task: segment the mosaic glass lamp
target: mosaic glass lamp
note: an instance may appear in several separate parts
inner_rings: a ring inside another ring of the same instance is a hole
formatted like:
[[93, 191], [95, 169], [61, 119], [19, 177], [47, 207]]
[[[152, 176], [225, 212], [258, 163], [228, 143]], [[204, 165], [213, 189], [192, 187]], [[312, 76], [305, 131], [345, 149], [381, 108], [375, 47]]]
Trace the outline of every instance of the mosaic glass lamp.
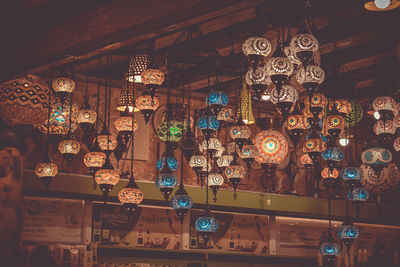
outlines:
[[137, 120], [133, 118], [129, 115], [125, 115], [123, 114], [122, 116], [118, 118], [114, 121], [114, 125], [119, 134], [122, 138], [124, 144], [127, 144], [133, 132], [137, 130], [139, 126]]
[[162, 122], [159, 126], [157, 130], [157, 134], [161, 141], [165, 142], [169, 147], [173, 149], [173, 150], [177, 148], [177, 142], [179, 142], [182, 138], [184, 134], [184, 125], [182, 121], [171, 120]]
[[201, 151], [205, 151], [209, 153], [211, 157], [214, 157], [221, 148], [223, 147], [221, 142], [218, 138], [214, 137], [211, 137], [211, 138], [207, 140], [203, 140], [203, 141], [201, 144], [200, 152]]
[[142, 83], [142, 78], [141, 74], [149, 67], [150, 63], [149, 47], [147, 46], [138, 46], [136, 47], [135, 47], [132, 54], [129, 59], [129, 65], [128, 72], [129, 74], [126, 79], [130, 82], [133, 83]]
[[146, 85], [158, 85], [158, 86], [162, 85], [165, 79], [164, 74], [161, 70], [157, 69], [145, 69], [141, 74], [141, 82]]
[[172, 171], [176, 171], [179, 167], [179, 163], [177, 159], [172, 155], [169, 155], [169, 153], [163, 153], [163, 154], [157, 161], [156, 165], [158, 170], [161, 171], [166, 168], [167, 168]]
[[325, 160], [330, 170], [337, 167], [339, 162], [343, 160], [344, 156], [344, 154], [342, 150], [340, 148], [336, 147], [328, 147], [327, 149], [322, 152], [322, 159]]
[[70, 112], [71, 108], [68, 100], [63, 103], [58, 102], [51, 105], [50, 122], [48, 119], [42, 124], [36, 126], [42, 133], [47, 134], [48, 130], [51, 136], [57, 136], [66, 135], [70, 132], [74, 132], [78, 126], [77, 120], [78, 106], [73, 104], [72, 107], [72, 113]]
[[361, 105], [355, 102], [351, 102], [351, 112], [345, 116], [345, 119], [347, 123], [349, 126], [353, 126], [359, 123], [361, 120], [363, 116], [363, 109]]
[[246, 39], [242, 46], [243, 55], [244, 54], [248, 57], [250, 64], [254, 70], [257, 66], [262, 66], [264, 58], [268, 56], [271, 53], [272, 49], [271, 43], [265, 38], [261, 37], [251, 37], [247, 39]]
[[210, 172], [208, 176], [208, 185], [212, 191], [214, 196], [213, 201], [216, 202], [217, 200], [217, 193], [219, 189], [223, 184], [224, 180], [223, 176], [219, 173], [214, 171], [215, 172]]
[[349, 188], [353, 188], [360, 183], [360, 181], [362, 178], [362, 172], [360, 168], [356, 167], [353, 167], [349, 166], [351, 167], [346, 167], [341, 170], [340, 175], [342, 179], [349, 187]]
[[106, 159], [106, 154], [100, 151], [94, 151], [86, 153], [83, 160], [86, 167], [90, 168], [89, 169], [90, 174], [94, 175], [96, 171], [100, 169], [104, 164]]
[[250, 138], [251, 134], [250, 128], [239, 121], [239, 124], [231, 127], [229, 132], [230, 136], [235, 143], [239, 146], [239, 149], [242, 149], [247, 139], [248, 140]]
[[225, 171], [226, 168], [230, 165], [233, 160], [233, 156], [229, 154], [225, 153], [223, 153], [220, 157], [216, 159], [216, 162], [221, 171]]
[[116, 148], [117, 144], [117, 139], [111, 134], [106, 130], [108, 129], [103, 128], [102, 132], [96, 137], [100, 150], [102, 151], [107, 155], [111, 154], [114, 149]]
[[339, 256], [341, 252], [341, 248], [339, 244], [335, 242], [335, 241], [332, 236], [331, 230], [330, 229], [326, 238], [324, 238], [324, 239], [320, 245], [320, 253], [323, 257], [324, 261], [328, 263], [328, 266], [333, 266], [333, 264], [338, 256]]
[[75, 136], [72, 134], [68, 134], [58, 145], [58, 149], [59, 151], [67, 161], [71, 161], [75, 155], [76, 156], [79, 152], [81, 147], [80, 142], [76, 140]]
[[293, 86], [285, 84], [279, 89], [276, 87], [271, 91], [270, 96], [270, 101], [277, 106], [278, 109], [285, 119], [289, 114], [292, 110], [293, 110], [294, 106], [298, 99], [298, 92]]
[[383, 121], [392, 120], [394, 116], [398, 115], [398, 109], [396, 101], [391, 97], [389, 96], [380, 96], [376, 98], [375, 98], [372, 103], [373, 109], [379, 113], [380, 117]]
[[[328, 103], [326, 96], [320, 93], [314, 93], [310, 99], [311, 101], [309, 102], [310, 112], [313, 114], [314, 118], [318, 118], [318, 116], [322, 113], [323, 109], [327, 107]], [[308, 98], [304, 99], [307, 100], [308, 100]]]
[[303, 26], [299, 31], [291, 40], [290, 44], [290, 48], [296, 56], [302, 63], [303, 66], [307, 67], [308, 64], [312, 58], [314, 53], [318, 51], [319, 47], [319, 44], [317, 39], [311, 33], [307, 32], [305, 25], [303, 25]]
[[136, 106], [140, 111], [143, 115], [146, 122], [147, 124], [155, 110], [159, 107], [159, 101], [157, 97], [156, 96], [152, 97], [151, 96], [150, 94], [145, 92], [143, 95], [139, 96], [136, 100]]
[[85, 98], [85, 101], [81, 108], [78, 112], [77, 115], [77, 121], [80, 126], [85, 130], [87, 130], [91, 128], [96, 121], [97, 115], [97, 113], [91, 109], [87, 98]]
[[349, 101], [345, 99], [337, 99], [335, 100], [334, 100], [333, 104], [340, 114], [340, 115], [345, 116], [351, 113], [352, 111], [352, 103]]
[[117, 102], [117, 109], [118, 111], [132, 113], [130, 112], [138, 111], [135, 105], [134, 89], [131, 83], [129, 83], [126, 79], [128, 78], [126, 78], [128, 74], [125, 74], [125, 78], [122, 83], [122, 87], [121, 89], [120, 96]]
[[348, 250], [350, 250], [352, 243], [357, 239], [359, 235], [359, 231], [357, 227], [355, 227], [353, 223], [347, 220], [348, 221], [343, 222], [343, 223], [339, 229], [338, 228], [337, 234], [338, 238], [346, 245]]
[[222, 108], [225, 107], [228, 103], [228, 98], [224, 91], [213, 91], [209, 93], [206, 99], [206, 101], [208, 105], [211, 109], [212, 110], [214, 115], [218, 115]]
[[389, 164], [392, 160], [392, 153], [387, 149], [378, 147], [374, 147], [366, 150], [362, 153], [361, 157], [362, 163], [369, 166], [379, 175], [383, 168]]
[[309, 123], [308, 119], [305, 115], [301, 114], [292, 114], [287, 117], [286, 122], [287, 128], [290, 134], [289, 136], [291, 139], [295, 147], [297, 147], [298, 141], [299, 143], [301, 137], [306, 129], [309, 127]]
[[250, 171], [251, 166], [253, 163], [257, 154], [257, 150], [255, 146], [250, 142], [247, 144], [243, 145], [243, 147], [241, 150], [240, 157], [241, 155], [242, 160], [246, 163], [248, 171], [249, 169]]
[[189, 166], [196, 172], [197, 176], [199, 176], [201, 170], [206, 166], [207, 162], [206, 157], [203, 155], [199, 153], [197, 153], [191, 157], [189, 162]]
[[272, 82], [265, 69], [263, 66], [259, 66], [261, 67], [254, 68], [250, 68], [245, 75], [245, 81], [247, 85], [251, 86], [257, 97], [257, 99], [260, 99], [262, 93], [266, 90], [268, 85], [273, 83]]
[[47, 189], [49, 188], [50, 184], [58, 172], [58, 168], [57, 165], [52, 162], [49, 156], [47, 156], [42, 162], [36, 165], [35, 169], [35, 173], [41, 180]]
[[207, 139], [209, 139], [214, 132], [219, 128], [219, 122], [216, 116], [215, 116], [211, 114], [206, 111], [206, 114], [200, 117], [197, 123], [198, 128], [200, 129], [206, 138]]
[[338, 169], [334, 168], [331, 170], [328, 168], [324, 168], [321, 172], [321, 176], [323, 180], [326, 184], [330, 184], [330, 185], [334, 184], [337, 179], [338, 178], [340, 173]]
[[317, 65], [309, 65], [305, 68], [299, 68], [297, 72], [296, 73], [296, 81], [303, 86], [307, 93], [311, 94], [316, 92], [321, 83], [323, 82], [325, 78], [325, 74], [322, 68]]
[[236, 191], [237, 187], [242, 179], [245, 177], [246, 173], [246, 172], [245, 168], [238, 163], [236, 159], [234, 159], [231, 164], [231, 165], [225, 168], [225, 172], [224, 173], [225, 175], [229, 180], [232, 184], [234, 189], [234, 194], [233, 196], [235, 200], [237, 197]]
[[217, 219], [214, 218], [211, 213], [208, 210], [203, 214], [195, 220], [195, 227], [199, 234], [204, 238], [205, 244], [207, 244], [211, 236], [218, 228], [218, 223]]
[[265, 158], [267, 163], [278, 164], [282, 162], [286, 157], [288, 153], [288, 145], [287, 141], [283, 135], [279, 131], [273, 130], [264, 130], [256, 135], [253, 139], [253, 143], [257, 149], [258, 153], [261, 157]]
[[187, 193], [182, 184], [181, 184], [175, 194], [171, 199], [169, 203], [170, 207], [174, 209], [179, 218], [182, 223], [184, 219], [184, 218], [188, 211], [192, 208], [193, 204], [193, 200], [192, 199]]
[[95, 179], [96, 183], [100, 186], [101, 191], [102, 191], [104, 196], [107, 196], [109, 192], [111, 192], [114, 186], [119, 182], [120, 176], [118, 171], [114, 169], [108, 157], [106, 159], [105, 163], [100, 170], [96, 171], [95, 175]]
[[220, 127], [224, 127], [228, 124], [227, 123], [231, 118], [232, 114], [232, 110], [228, 108], [222, 108], [218, 114], [217, 119], [219, 121]]
[[60, 98], [63, 104], [68, 96], [69, 97], [72, 92], [74, 91], [76, 86], [74, 81], [72, 79], [65, 77], [58, 77], [52, 81], [52, 87], [56, 93]]
[[380, 140], [383, 144], [383, 145], [388, 147], [393, 140], [393, 137], [397, 130], [397, 129], [394, 124], [394, 121], [390, 120], [385, 120], [387, 121], [382, 120], [378, 120], [374, 125], [373, 129], [375, 134], [380, 138]]
[[305, 154], [301, 155], [300, 159], [300, 163], [305, 169], [309, 171], [311, 170], [313, 166], [313, 162], [309, 155], [307, 153], [303, 153]]
[[119, 201], [121, 202], [124, 208], [128, 211], [134, 211], [139, 204], [143, 201], [144, 196], [143, 192], [139, 189], [135, 181], [134, 180], [133, 175], [129, 180], [128, 184], [122, 189], [119, 191], [118, 196]]
[[157, 177], [155, 181], [155, 184], [157, 188], [159, 188], [165, 199], [168, 200], [171, 193], [176, 186], [177, 184], [177, 179], [175, 175], [170, 172], [166, 172], [164, 173], [160, 173]]
[[293, 73], [294, 69], [292, 62], [285, 55], [279, 42], [278, 43], [278, 44], [275, 52], [271, 58], [266, 62], [265, 67], [266, 72], [270, 78], [273, 84], [274, 83], [278, 89], [281, 88], [285, 81], [287, 81], [289, 76]]
[[350, 189], [347, 194], [347, 199], [352, 202], [356, 209], [357, 217], [359, 216], [359, 211], [363, 204], [368, 200], [369, 196], [369, 192], [365, 188], [359, 187], [355, 187], [357, 188]]
[[321, 157], [321, 153], [326, 149], [326, 144], [322, 138], [317, 133], [313, 131], [309, 136], [304, 145], [303, 152], [308, 153], [308, 154], [313, 161], [313, 162], [317, 162], [320, 157]]

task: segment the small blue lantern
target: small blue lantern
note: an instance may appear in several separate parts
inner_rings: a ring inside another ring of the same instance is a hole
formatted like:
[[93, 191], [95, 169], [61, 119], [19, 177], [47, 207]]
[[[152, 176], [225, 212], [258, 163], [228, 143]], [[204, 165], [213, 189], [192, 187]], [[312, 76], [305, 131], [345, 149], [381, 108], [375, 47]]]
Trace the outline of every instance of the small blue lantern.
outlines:
[[336, 162], [343, 160], [344, 156], [344, 154], [342, 150], [340, 148], [336, 147], [329, 147], [324, 151], [322, 153], [322, 158], [327, 161], [327, 160], [338, 161]]
[[166, 167], [170, 169], [171, 171], [175, 171], [178, 169], [179, 165], [178, 160], [173, 156], [165, 154], [163, 154], [162, 157], [157, 160], [157, 169], [160, 171]]
[[210, 216], [202, 216], [196, 219], [195, 226], [196, 230], [202, 234], [203, 233], [211, 233], [215, 232], [218, 228], [218, 222], [214, 217]]
[[349, 239], [354, 240], [359, 236], [359, 230], [353, 225], [347, 225], [343, 224], [338, 230], [337, 234], [339, 239], [343, 240], [344, 241]]
[[224, 92], [220, 91], [213, 91], [208, 94], [206, 101], [208, 105], [212, 109], [214, 114], [217, 115], [218, 115], [220, 110], [225, 106], [228, 104], [228, 98], [226, 94]]
[[182, 223], [184, 219], [184, 218], [187, 213], [189, 209], [191, 209], [193, 205], [193, 201], [191, 197], [189, 196], [184, 188], [182, 182], [175, 194], [171, 199], [169, 204], [171, 208], [173, 208], [181, 221]]
[[355, 202], [364, 202], [368, 200], [369, 196], [369, 194], [367, 190], [361, 187], [357, 188], [355, 188], [351, 190], [349, 190], [347, 196], [348, 200]]
[[358, 185], [360, 181], [362, 178], [362, 172], [360, 168], [356, 167], [346, 167], [341, 170], [340, 175], [343, 181], [347, 184], [348, 184], [349, 188], [353, 188], [357, 185]]
[[322, 256], [335, 257], [340, 255], [341, 249], [339, 245], [335, 242], [333, 240], [331, 241], [323, 242], [320, 247], [320, 252]]
[[167, 172], [168, 173], [160, 173], [156, 179], [155, 182], [156, 187], [160, 189], [160, 190], [163, 194], [165, 199], [168, 200], [170, 195], [172, 191], [176, 186], [177, 184], [177, 180], [175, 176], [171, 173]]
[[214, 133], [219, 127], [219, 122], [216, 116], [207, 114], [199, 118], [197, 125], [200, 130], [201, 129], [207, 140], [208, 139], [209, 139], [213, 132]]

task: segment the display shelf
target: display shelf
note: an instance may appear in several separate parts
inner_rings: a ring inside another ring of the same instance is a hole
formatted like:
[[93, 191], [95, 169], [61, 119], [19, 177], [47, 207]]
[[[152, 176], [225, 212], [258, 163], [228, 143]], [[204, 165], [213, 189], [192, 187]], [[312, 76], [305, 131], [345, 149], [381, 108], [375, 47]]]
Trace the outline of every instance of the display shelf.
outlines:
[[[220, 189], [218, 192], [218, 199], [215, 204], [212, 200], [213, 196], [210, 194], [209, 199], [212, 210], [228, 212], [272, 215], [321, 219], [328, 219], [328, 199], [297, 196], [276, 194], [271, 194], [249, 191], [238, 190], [238, 195], [237, 200], [233, 200], [232, 194], [232, 190], [226, 189]], [[83, 175], [63, 173], [59, 173], [50, 185], [50, 189], [46, 191], [39, 178], [36, 177], [33, 171], [25, 170], [23, 192], [25, 195], [38, 196], [45, 196], [63, 198], [74, 198], [98, 201], [104, 201], [99, 188], [94, 190], [92, 177], [88, 175]], [[361, 208], [359, 217], [357, 221], [375, 224], [396, 225], [400, 225], [400, 219], [399, 206], [382, 204], [378, 205], [368, 202]], [[138, 186], [143, 192], [145, 197], [142, 204], [153, 206], [168, 206], [162, 195], [152, 182], [148, 181], [137, 181]], [[193, 199], [195, 208], [203, 208], [205, 200], [204, 187], [203, 189], [197, 186], [184, 186], [188, 193]], [[336, 199], [332, 201], [332, 218], [336, 220], [343, 220], [346, 215], [346, 201]], [[113, 202], [118, 203], [117, 194], [126, 184], [128, 180], [123, 180], [118, 183], [107, 198], [107, 202]], [[350, 213], [355, 217], [356, 212], [354, 207], [350, 204]]]
[[121, 264], [141, 261], [154, 264], [190, 264], [203, 263], [207, 261], [207, 266], [246, 266], [244, 263], [254, 267], [263, 264], [259, 266], [273, 267], [271, 266], [312, 266], [316, 265], [316, 257], [292, 257], [270, 256], [256, 255], [247, 253], [233, 252], [221, 252], [202, 250], [171, 250], [147, 248], [137, 248], [103, 245], [98, 245], [98, 262], [105, 263], [117, 263]]

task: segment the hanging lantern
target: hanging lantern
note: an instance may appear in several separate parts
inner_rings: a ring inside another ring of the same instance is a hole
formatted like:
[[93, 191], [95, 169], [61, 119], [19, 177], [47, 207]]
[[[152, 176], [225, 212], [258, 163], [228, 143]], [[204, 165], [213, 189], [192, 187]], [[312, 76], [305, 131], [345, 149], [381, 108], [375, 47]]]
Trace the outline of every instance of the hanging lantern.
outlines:
[[122, 115], [122, 116], [118, 118], [114, 121], [114, 125], [120, 136], [121, 136], [124, 143], [126, 145], [132, 135], [132, 133], [138, 129], [138, 121], [131, 116], [129, 115]]
[[77, 121], [80, 126], [85, 130], [87, 130], [91, 128], [96, 121], [97, 115], [98, 114], [94, 111], [90, 109], [90, 106], [86, 97], [85, 100], [85, 101], [81, 108], [78, 112], [77, 115]]
[[394, 142], [393, 145], [394, 149], [396, 152], [400, 151], [400, 137], [397, 137]]
[[277, 105], [278, 109], [282, 114], [285, 119], [293, 109], [294, 106], [298, 99], [298, 92], [293, 86], [289, 85], [284, 85], [279, 89], [276, 87], [271, 91], [270, 96], [270, 100], [273, 104]]
[[219, 122], [216, 116], [207, 114], [205, 115], [201, 116], [197, 123], [198, 128], [201, 130], [206, 138], [207, 139], [209, 139], [214, 132], [219, 128]]
[[37, 75], [28, 74], [28, 75], [0, 84], [0, 117], [9, 124], [13, 126], [18, 124], [23, 125], [40, 125], [45, 122], [48, 117], [48, 99], [51, 92], [45, 81], [41, 80]]
[[164, 73], [161, 70], [157, 69], [147, 69], [143, 71], [141, 75], [141, 82], [146, 85], [158, 85], [158, 86], [162, 85], [165, 79], [164, 77]]
[[[313, 115], [315, 119], [316, 118], [322, 113], [323, 109], [327, 106], [328, 102], [327, 98], [322, 94], [320, 93], [316, 93], [312, 95], [310, 103], [309, 102], [310, 111]], [[307, 102], [308, 98], [305, 98], [305, 102]]]
[[183, 222], [184, 218], [186, 215], [189, 209], [191, 209], [193, 205], [193, 201], [192, 199], [187, 193], [183, 186], [183, 184], [181, 184], [175, 194], [171, 199], [169, 204], [171, 208], [173, 208], [178, 216], [181, 222]]
[[334, 168], [331, 170], [328, 168], [324, 168], [321, 172], [321, 177], [322, 177], [324, 182], [328, 184], [334, 184], [334, 183], [339, 176], [340, 173], [339, 172], [336, 168]]
[[[74, 132], [78, 126], [77, 120], [78, 106], [74, 104], [72, 106], [72, 114], [70, 105], [67, 100], [64, 104], [59, 102], [55, 103], [51, 106], [50, 121], [46, 120], [43, 124], [36, 126], [42, 133], [47, 134], [49, 125], [50, 125], [49, 132], [50, 135], [66, 135], [70, 132]], [[72, 119], [71, 124], [69, 123]]]
[[75, 155], [77, 155], [79, 152], [81, 147], [79, 141], [77, 141], [73, 134], [68, 134], [65, 139], [61, 141], [58, 145], [58, 149], [59, 151], [64, 157], [67, 161], [71, 161]]
[[313, 166], [313, 162], [309, 155], [306, 153], [304, 154], [300, 157], [300, 163], [305, 169], [309, 171], [311, 170]]
[[387, 96], [380, 96], [376, 98], [375, 98], [372, 104], [374, 110], [378, 112], [380, 116], [380, 120], [381, 119], [386, 122], [388, 120], [392, 120], [394, 116], [398, 115], [398, 110], [396, 101], [391, 97]]
[[126, 78], [129, 82], [134, 83], [142, 83], [142, 75], [141, 77], [142, 72], [146, 70], [150, 64], [149, 47], [145, 46], [138, 46], [134, 48], [133, 53], [130, 57], [129, 62], [129, 66], [128, 71], [129, 75]]
[[218, 228], [218, 221], [213, 217], [209, 211], [205, 211], [205, 213], [201, 216], [195, 220], [195, 227], [199, 234], [203, 237], [205, 242], [205, 246], [207, 246], [208, 241], [211, 236]]
[[262, 93], [266, 90], [268, 85], [273, 83], [272, 82], [265, 69], [263, 66], [259, 66], [261, 67], [253, 68], [249, 69], [245, 75], [245, 81], [248, 86], [252, 86], [252, 88], [255, 93], [258, 100], [260, 100], [260, 97]]
[[288, 117], [286, 121], [287, 123], [287, 128], [290, 134], [289, 135], [295, 147], [297, 147], [297, 145], [305, 129], [306, 130], [309, 126], [309, 122], [307, 117], [302, 114], [293, 114], [289, 116]]
[[238, 125], [231, 127], [230, 132], [230, 136], [239, 147], [239, 149], [242, 149], [245, 142], [249, 139], [251, 134], [250, 129], [248, 126], [239, 124], [240, 125]]
[[253, 142], [260, 156], [266, 159], [267, 163], [279, 164], [281, 162], [285, 159], [288, 153], [288, 144], [284, 136], [279, 132], [275, 130], [264, 130], [256, 135], [253, 139]]
[[254, 69], [259, 66], [262, 66], [264, 58], [268, 56], [271, 52], [272, 49], [271, 44], [266, 38], [260, 37], [251, 37], [247, 39], [246, 39], [242, 46], [242, 48], [243, 54], [247, 56], [252, 67]]
[[325, 160], [330, 170], [337, 167], [339, 162], [343, 160], [344, 156], [344, 155], [343, 151], [340, 148], [336, 147], [329, 147], [322, 152], [322, 156], [323, 160]]
[[320, 246], [320, 252], [324, 260], [328, 262], [329, 266], [333, 266], [333, 264], [336, 259], [336, 257], [340, 255], [341, 251], [340, 244], [336, 243], [332, 236], [331, 230], [329, 230], [327, 237], [322, 242]]
[[352, 202], [356, 209], [357, 214], [357, 218], [359, 215], [359, 211], [363, 204], [364, 203], [368, 200], [369, 196], [369, 194], [367, 190], [361, 187], [355, 187], [357, 188], [350, 189], [347, 194], [347, 199]]
[[218, 138], [212, 137], [208, 140], [203, 140], [202, 144], [201, 142], [201, 147], [199, 147], [200, 151], [201, 152], [205, 151], [209, 153], [211, 157], [214, 157], [215, 155], [222, 146], [222, 144], [219, 140]]
[[321, 156], [322, 150], [323, 152], [326, 148], [326, 144], [322, 139], [317, 133], [313, 131], [310, 135], [308, 139], [306, 141], [303, 150], [303, 152], [308, 153], [308, 154], [313, 161], [314, 162], [318, 161], [318, 160]]
[[304, 24], [304, 28], [299, 30], [299, 33], [295, 35], [292, 39], [290, 43], [290, 48], [297, 57], [302, 63], [304, 67], [308, 67], [307, 66], [309, 62], [312, 58], [314, 53], [318, 51], [319, 47], [319, 45], [318, 41], [313, 35], [306, 31], [305, 26]]
[[375, 124], [373, 130], [374, 128], [374, 132], [379, 138], [380, 136], [383, 145], [388, 146], [393, 140], [393, 136], [396, 132], [396, 127], [394, 126], [394, 122], [391, 120], [385, 120], [387, 121], [382, 120], [378, 120]]
[[140, 111], [143, 115], [146, 122], [147, 123], [156, 109], [159, 107], [159, 101], [157, 97], [151, 97], [151, 95], [147, 93], [143, 93], [143, 95], [139, 96], [136, 100], [136, 106]]
[[112, 135], [104, 128], [100, 134], [96, 137], [100, 149], [107, 155], [111, 154], [114, 149], [116, 148], [117, 144], [117, 139]]
[[367, 10], [372, 11], [387, 11], [395, 9], [399, 7], [400, 7], [400, 2], [396, 0], [366, 0], [364, 4], [364, 8]]
[[213, 201], [216, 202], [217, 200], [217, 193], [219, 189], [223, 184], [224, 180], [223, 176], [217, 172], [211, 172], [208, 176], [208, 185], [212, 191], [214, 196]]
[[230, 166], [230, 165], [233, 160], [233, 156], [229, 154], [224, 153], [218, 158], [217, 158], [216, 162], [221, 171], [225, 171], [226, 167]]
[[245, 144], [241, 150], [240, 156], [246, 164], [247, 165], [247, 169], [250, 170], [251, 166], [254, 161], [257, 154], [257, 150], [255, 146], [253, 144], [249, 143], [250, 144]]
[[85, 166], [89, 168], [90, 174], [94, 175], [96, 171], [100, 169], [104, 164], [106, 159], [106, 154], [102, 152], [98, 151], [92, 151], [94, 152], [89, 152], [86, 154], [85, 155], [83, 160], [85, 165]]
[[345, 119], [349, 126], [353, 126], [360, 122], [363, 116], [363, 109], [361, 105], [355, 102], [351, 102], [351, 111], [347, 116], [346, 114]]
[[177, 184], [177, 180], [174, 174], [170, 173], [171, 172], [168, 172], [164, 173], [160, 173], [156, 179], [155, 182], [156, 187], [159, 188], [163, 195], [166, 200], [168, 200], [171, 193], [176, 186]]
[[121, 202], [124, 208], [128, 211], [134, 211], [138, 205], [142, 202], [144, 197], [143, 193], [138, 187], [134, 180], [133, 176], [131, 176], [128, 183], [124, 188], [119, 191], [118, 196], [119, 201]]
[[228, 108], [222, 108], [218, 114], [217, 119], [219, 121], [220, 127], [225, 127], [230, 119], [232, 115], [232, 110]]
[[135, 105], [134, 89], [131, 83], [127, 81], [128, 74], [126, 73], [123, 81], [119, 99], [118, 98], [117, 105], [117, 110], [124, 112], [130, 113], [138, 111]]
[[362, 172], [360, 168], [356, 167], [346, 167], [341, 170], [340, 175], [342, 179], [349, 187], [349, 188], [353, 188], [360, 183], [360, 181], [362, 177]]
[[283, 50], [285, 54], [294, 66], [294, 68], [295, 70], [297, 66], [301, 65], [301, 61], [299, 60], [294, 52], [290, 47], [291, 46], [285, 46]]
[[337, 233], [338, 238], [346, 245], [348, 250], [350, 250], [351, 246], [355, 239], [357, 239], [359, 235], [359, 230], [355, 227], [353, 223], [349, 221], [345, 221], [338, 230]]
[[383, 168], [389, 164], [392, 160], [392, 153], [388, 150], [384, 148], [376, 147], [372, 148], [370, 148], [364, 151], [361, 156], [361, 161], [362, 159], [363, 164], [370, 166], [377, 174], [379, 174]]
[[177, 159], [172, 155], [168, 155], [168, 153], [163, 153], [162, 157], [158, 159], [156, 165], [157, 165], [157, 169], [160, 171], [165, 170], [163, 169], [167, 168], [171, 171], [176, 171], [179, 167], [179, 163]]
[[55, 164], [51, 161], [50, 157], [47, 156], [42, 163], [37, 164], [35, 168], [35, 173], [41, 180], [44, 184], [47, 190], [49, 188], [50, 184], [58, 172], [58, 168], [56, 164]]
[[174, 150], [177, 146], [177, 142], [179, 142], [182, 138], [184, 134], [184, 126], [182, 121], [171, 120], [169, 121], [165, 121], [159, 125], [158, 129], [157, 130], [157, 134], [161, 141], [165, 142], [170, 148]]
[[305, 68], [299, 68], [297, 72], [296, 73], [296, 81], [303, 86], [303, 87], [307, 92], [309, 94], [315, 93], [320, 85], [324, 80], [325, 78], [325, 74], [322, 68], [317, 65], [309, 65]]
[[391, 163], [386, 167], [378, 174], [370, 167], [365, 165], [361, 165], [360, 168], [362, 173], [362, 177], [360, 181], [363, 187], [368, 190], [375, 190], [379, 194], [381, 190], [395, 189], [399, 182], [400, 177], [399, 170], [395, 163]]
[[345, 116], [351, 113], [352, 109], [352, 103], [349, 101], [345, 99], [337, 99], [332, 103], [330, 103], [330, 109], [334, 108], [332, 107], [334, 106], [340, 114], [340, 115]]
[[324, 129], [328, 134], [331, 139], [332, 142], [335, 142], [343, 131], [345, 126], [345, 121], [343, 117], [341, 115], [329, 113], [326, 117], [324, 121], [323, 127]]
[[286, 56], [282, 50], [280, 43], [278, 42], [276, 51], [275, 52], [271, 58], [266, 62], [265, 67], [267, 73], [271, 80], [276, 86], [278, 89], [282, 87], [283, 83], [288, 80], [288, 77], [293, 73], [294, 69], [293, 65], [289, 59]]
[[226, 106], [228, 103], [228, 98], [226, 94], [222, 91], [213, 91], [209, 93], [206, 99], [206, 101], [208, 105], [211, 109], [215, 115], [218, 115], [222, 108]]
[[119, 181], [120, 177], [119, 172], [113, 168], [109, 159], [110, 158], [106, 158], [105, 164], [103, 166], [100, 170], [96, 171], [95, 176], [95, 180], [97, 184], [99, 184], [100, 188], [103, 193], [104, 196], [108, 195], [108, 194]]
[[63, 104], [66, 99], [66, 98], [70, 96], [70, 94], [74, 91], [76, 86], [74, 81], [72, 79], [64, 77], [58, 77], [52, 81], [52, 87], [61, 100], [61, 101]]
[[243, 167], [238, 163], [237, 163], [236, 159], [234, 159], [231, 164], [230, 166], [226, 167], [225, 172], [224, 172], [226, 177], [227, 177], [232, 184], [234, 189], [234, 194], [233, 196], [235, 200], [237, 197], [236, 191], [237, 187], [242, 179], [245, 177], [246, 171], [244, 167]]
[[252, 110], [252, 96], [251, 91], [247, 86], [245, 82], [243, 80], [242, 84], [242, 88], [240, 92], [240, 108], [238, 111], [238, 116], [239, 120], [245, 124], [253, 124], [255, 121], [254, 116]]
[[201, 154], [196, 154], [192, 156], [189, 162], [189, 166], [196, 172], [197, 176], [199, 176], [201, 170], [206, 166], [207, 162], [206, 158]]

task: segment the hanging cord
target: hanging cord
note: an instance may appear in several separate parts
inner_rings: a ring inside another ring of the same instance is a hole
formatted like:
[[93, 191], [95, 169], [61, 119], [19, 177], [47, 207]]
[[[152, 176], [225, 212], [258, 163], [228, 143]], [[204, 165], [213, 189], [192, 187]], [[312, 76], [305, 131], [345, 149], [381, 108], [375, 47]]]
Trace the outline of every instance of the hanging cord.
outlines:
[[[182, 131], [184, 131], [185, 127], [185, 111], [184, 107], [185, 91], [185, 87], [183, 83], [182, 94], [182, 123], [183, 127]], [[181, 172], [180, 187], [183, 188], [183, 177], [184, 173], [183, 172], [184, 154], [183, 152], [184, 150], [183, 142], [181, 142]], [[190, 113], [189, 113], [187, 129], [190, 127]], [[183, 136], [183, 133], [182, 134]]]
[[329, 231], [330, 233], [332, 229], [331, 214], [331, 200], [330, 189], [330, 185], [328, 182], [327, 186], [328, 192], [328, 211], [329, 227]]
[[[98, 77], [97, 80], [97, 91], [96, 108], [96, 115], [97, 113], [96, 120], [96, 132], [98, 135], [99, 129], [99, 114], [100, 98], [100, 77]], [[99, 58], [99, 68], [101, 65], [101, 58]], [[97, 140], [97, 137], [96, 138]]]
[[[111, 75], [109, 72], [108, 77], [108, 109], [108, 115], [107, 130], [109, 135], [111, 134], [110, 131], [110, 119], [111, 101]], [[111, 65], [112, 63], [112, 58], [111, 54], [107, 57], [109, 57], [108, 61], [109, 61], [108, 65]]]
[[86, 82], [85, 95], [85, 99], [88, 99], [88, 92], [89, 76], [89, 63], [87, 63], [86, 72]]
[[50, 161], [50, 154], [49, 156], [50, 150], [49, 152], [50, 146], [50, 126], [51, 110], [51, 92], [49, 89], [48, 102], [48, 115], [47, 132], [47, 138], [46, 143], [47, 151], [49, 159]]
[[[131, 114], [132, 122], [132, 127], [131, 142], [130, 147], [131, 145], [131, 161], [130, 172], [131, 176], [130, 177], [130, 181], [134, 181], [133, 171], [134, 157], [134, 144], [135, 138], [134, 140], [135, 132], [134, 126], [135, 120], [135, 113], [133, 110]], [[132, 86], [133, 96], [134, 98], [135, 93], [135, 89], [134, 84]], [[134, 100], [133, 103], [135, 102]]]

